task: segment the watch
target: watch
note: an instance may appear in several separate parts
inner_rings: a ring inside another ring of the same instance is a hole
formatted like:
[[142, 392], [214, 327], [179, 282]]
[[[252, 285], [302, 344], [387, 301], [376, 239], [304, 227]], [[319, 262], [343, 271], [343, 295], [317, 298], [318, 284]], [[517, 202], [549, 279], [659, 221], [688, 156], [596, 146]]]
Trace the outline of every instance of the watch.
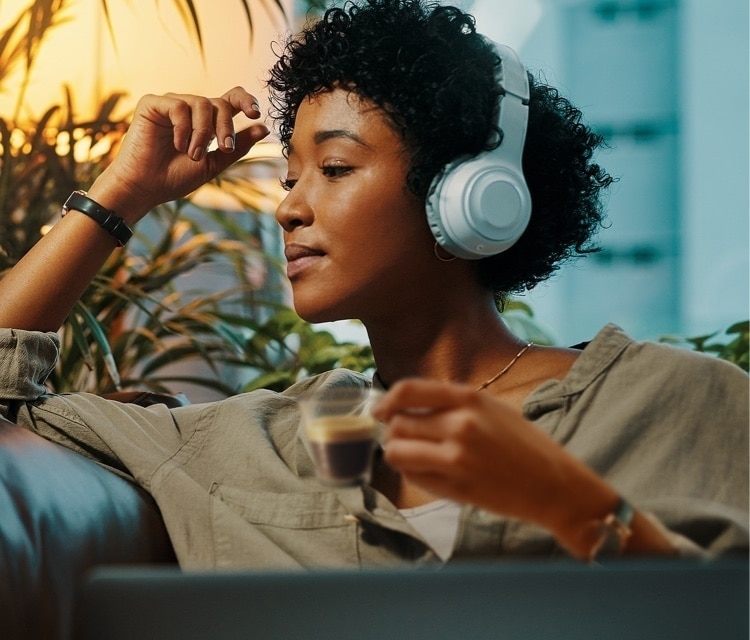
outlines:
[[62, 216], [64, 216], [72, 209], [81, 212], [94, 220], [115, 239], [120, 247], [124, 246], [128, 241], [132, 237], [133, 233], [124, 220], [112, 211], [105, 208], [89, 197], [84, 190], [75, 190], [68, 198], [64, 204], [62, 210]]
[[628, 539], [632, 535], [631, 524], [635, 510], [624, 498], [620, 497], [616, 508], [597, 524], [599, 538], [592, 547], [588, 559], [594, 562], [606, 557], [614, 557], [622, 554]]

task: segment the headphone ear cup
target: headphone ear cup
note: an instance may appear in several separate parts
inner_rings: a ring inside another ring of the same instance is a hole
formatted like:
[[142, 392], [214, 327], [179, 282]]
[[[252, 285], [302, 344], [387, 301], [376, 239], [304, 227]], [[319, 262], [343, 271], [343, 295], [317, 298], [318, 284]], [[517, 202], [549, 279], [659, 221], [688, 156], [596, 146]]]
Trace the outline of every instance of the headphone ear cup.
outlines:
[[507, 46], [494, 44], [501, 62], [498, 80], [501, 96], [497, 109], [497, 131], [502, 132], [500, 144], [490, 151], [460, 158], [446, 166], [434, 179], [426, 200], [426, 212], [429, 225], [437, 242], [455, 256], [472, 261], [500, 253], [508, 249], [520, 238], [527, 226], [531, 215], [531, 199], [522, 168], [522, 158], [528, 118], [529, 86], [527, 73], [516, 53]]
[[503, 252], [515, 244], [527, 227], [531, 212], [531, 199], [523, 174], [491, 152], [471, 158], [459, 160], [449, 165], [433, 182], [426, 204], [427, 219], [434, 237], [447, 251], [460, 258], [467, 259], [479, 259]]

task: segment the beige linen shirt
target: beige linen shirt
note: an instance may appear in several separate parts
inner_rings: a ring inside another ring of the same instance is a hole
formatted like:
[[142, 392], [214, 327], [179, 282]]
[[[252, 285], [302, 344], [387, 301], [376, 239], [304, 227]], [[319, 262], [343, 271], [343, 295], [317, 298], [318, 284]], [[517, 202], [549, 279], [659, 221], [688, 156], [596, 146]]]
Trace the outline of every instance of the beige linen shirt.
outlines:
[[[217, 402], [170, 409], [160, 405], [143, 407], [111, 401], [89, 394], [48, 394], [43, 384], [58, 355], [59, 342], [55, 334], [0, 329], [0, 412], [23, 426], [95, 460], [134, 480], [157, 500], [182, 568], [239, 568], [362, 567], [438, 564], [439, 558], [385, 497], [368, 486], [339, 489], [324, 488], [317, 483], [299, 426], [297, 399], [314, 389], [371, 384], [363, 375], [338, 369], [298, 383], [285, 392], [256, 391]], [[563, 380], [549, 380], [528, 396], [523, 409], [526, 416], [614, 486], [625, 497], [670, 530], [683, 549], [700, 548], [711, 554], [748, 550], [748, 376], [739, 368], [711, 357], [660, 344], [635, 342], [614, 325], [608, 325], [589, 343]], [[463, 508], [451, 561], [561, 555], [565, 553], [547, 533], [536, 527], [468, 506]]]

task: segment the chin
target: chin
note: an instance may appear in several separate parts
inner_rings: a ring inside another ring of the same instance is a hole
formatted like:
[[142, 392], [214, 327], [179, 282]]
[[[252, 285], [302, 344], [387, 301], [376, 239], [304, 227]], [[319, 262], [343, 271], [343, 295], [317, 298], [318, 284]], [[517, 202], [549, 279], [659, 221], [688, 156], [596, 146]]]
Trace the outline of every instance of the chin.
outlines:
[[292, 285], [292, 292], [293, 307], [298, 316], [307, 322], [314, 323], [320, 323], [354, 319], [362, 317], [356, 312], [364, 310], [362, 301], [355, 305], [356, 296], [346, 295], [345, 291], [339, 290], [337, 296], [331, 295], [331, 289], [317, 287], [316, 290], [296, 288]]
[[300, 318], [307, 322], [315, 324], [340, 320], [349, 319], [349, 317], [338, 314], [327, 308], [322, 308], [311, 305], [298, 304], [295, 300], [294, 305], [294, 310]]

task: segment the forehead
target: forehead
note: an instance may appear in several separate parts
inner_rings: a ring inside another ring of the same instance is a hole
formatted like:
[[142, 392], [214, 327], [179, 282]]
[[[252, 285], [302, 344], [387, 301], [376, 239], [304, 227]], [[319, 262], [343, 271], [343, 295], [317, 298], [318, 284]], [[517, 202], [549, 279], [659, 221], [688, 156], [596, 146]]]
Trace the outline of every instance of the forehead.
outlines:
[[374, 148], [398, 146], [399, 150], [403, 148], [401, 139], [385, 112], [371, 101], [364, 98], [352, 91], [340, 88], [322, 92], [306, 97], [301, 103], [296, 114], [294, 130], [290, 142], [289, 149], [290, 153], [300, 144], [311, 141], [319, 143], [333, 137], [346, 139]]

